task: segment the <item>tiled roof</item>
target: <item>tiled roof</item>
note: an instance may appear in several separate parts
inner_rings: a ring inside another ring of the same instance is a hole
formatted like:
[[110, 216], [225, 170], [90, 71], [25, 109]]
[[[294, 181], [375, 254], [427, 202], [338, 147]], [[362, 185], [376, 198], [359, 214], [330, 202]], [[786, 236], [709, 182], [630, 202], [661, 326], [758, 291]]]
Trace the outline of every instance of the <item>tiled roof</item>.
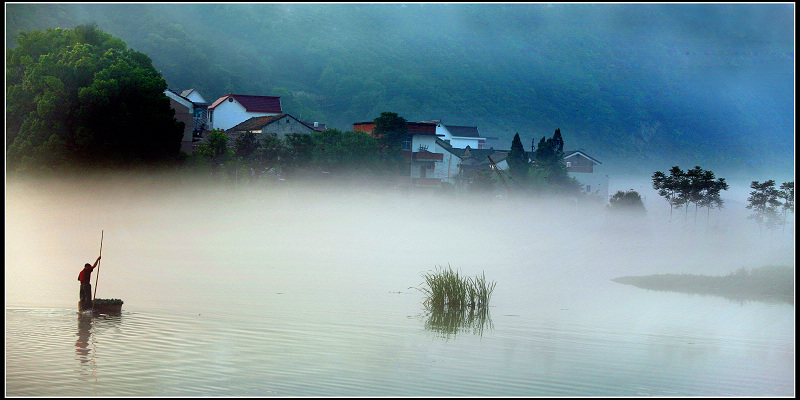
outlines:
[[472, 165], [489, 164], [488, 156], [491, 156], [494, 162], [498, 163], [506, 159], [508, 151], [496, 150], [492, 148], [488, 149], [475, 149], [469, 148], [469, 153], [467, 153], [467, 149], [455, 148], [443, 140], [436, 138], [437, 144], [447, 151], [462, 159], [462, 164], [467, 163], [464, 165]]
[[[300, 120], [288, 114], [278, 114], [280, 115], [268, 116], [252, 117], [245, 121], [244, 121], [229, 129], [229, 131], [243, 131], [258, 130], [272, 123], [287, 117], [291, 118], [313, 131], [321, 131], [325, 129], [315, 129], [312, 124]], [[324, 127], [324, 123], [319, 125]]]
[[271, 123], [281, 119], [288, 114], [278, 114], [280, 115], [270, 116], [253, 117], [246, 120], [229, 129], [229, 130], [234, 131], [243, 131], [258, 130]]
[[413, 134], [436, 135], [436, 124], [429, 122], [407, 122], [408, 129], [408, 133]]
[[460, 137], [470, 137], [479, 138], [480, 136], [478, 131], [477, 126], [460, 126], [444, 125], [447, 129], [453, 136]]
[[[408, 133], [416, 135], [436, 135], [436, 122], [407, 122]], [[354, 123], [354, 130], [366, 131], [367, 133], [371, 133], [375, 130], [375, 125], [374, 121], [368, 121], [364, 122], [358, 122]]]
[[240, 94], [228, 94], [216, 100], [209, 108], [213, 109], [218, 105], [229, 98], [233, 98], [238, 102], [249, 112], [257, 112], [282, 113], [280, 101], [280, 97], [270, 96], [238, 95]]

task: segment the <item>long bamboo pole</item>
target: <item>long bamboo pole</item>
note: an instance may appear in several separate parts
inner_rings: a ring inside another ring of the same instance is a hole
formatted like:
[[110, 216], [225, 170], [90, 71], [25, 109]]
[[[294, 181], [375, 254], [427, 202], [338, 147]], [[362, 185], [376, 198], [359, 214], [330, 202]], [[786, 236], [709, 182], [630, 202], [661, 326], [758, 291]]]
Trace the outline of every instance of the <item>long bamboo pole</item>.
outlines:
[[[94, 309], [95, 300], [96, 298], [97, 284], [99, 280], [99, 268], [100, 264], [98, 259], [97, 269], [96, 280], [93, 297], [92, 300], [92, 313]], [[102, 252], [103, 236], [104, 232], [105, 231], [101, 230], [101, 237], [100, 252], [99, 256], [101, 257], [102, 256]]]

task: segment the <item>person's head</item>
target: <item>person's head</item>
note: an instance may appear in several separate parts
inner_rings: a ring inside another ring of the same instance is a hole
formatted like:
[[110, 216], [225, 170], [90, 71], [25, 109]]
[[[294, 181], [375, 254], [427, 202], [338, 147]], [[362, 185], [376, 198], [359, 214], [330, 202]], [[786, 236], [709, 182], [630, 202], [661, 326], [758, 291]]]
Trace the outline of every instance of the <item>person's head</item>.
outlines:
[[86, 263], [84, 267], [86, 268], [90, 268], [92, 265], [88, 263]]

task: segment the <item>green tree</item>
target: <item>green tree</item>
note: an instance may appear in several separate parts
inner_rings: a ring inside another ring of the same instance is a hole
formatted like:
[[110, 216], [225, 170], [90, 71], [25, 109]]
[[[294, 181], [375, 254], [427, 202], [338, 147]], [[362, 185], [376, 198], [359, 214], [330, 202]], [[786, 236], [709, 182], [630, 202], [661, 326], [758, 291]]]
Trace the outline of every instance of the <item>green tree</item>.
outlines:
[[238, 136], [234, 142], [234, 147], [235, 155], [244, 159], [249, 159], [256, 155], [260, 145], [255, 135], [255, 133], [251, 132], [246, 132]]
[[684, 171], [677, 166], [673, 166], [669, 171], [669, 175], [657, 170], [652, 176], [653, 188], [657, 191], [660, 196], [664, 197], [670, 206], [670, 221], [674, 209], [683, 205], [687, 202], [687, 198], [685, 194], [688, 180]]
[[168, 99], [163, 93], [168, 86], [147, 55], [127, 48], [124, 42], [89, 25], [82, 25], [73, 29], [49, 28], [44, 31], [19, 32], [16, 36], [17, 47], [7, 50], [6, 88], [7, 104], [7, 166], [13, 170], [49, 168], [54, 169], [75, 165], [93, 166], [114, 164], [149, 163], [178, 159], [184, 123], [176, 121]]
[[283, 166], [288, 167], [290, 171], [296, 172], [312, 166], [314, 149], [315, 144], [311, 134], [301, 133], [292, 133], [286, 135], [285, 141], [286, 143], [286, 157]]
[[208, 135], [205, 141], [200, 144], [193, 155], [204, 159], [215, 165], [226, 162], [234, 156], [234, 152], [229, 148], [226, 133], [221, 129], [213, 129]]
[[283, 141], [272, 135], [267, 135], [262, 140], [257, 151], [257, 165], [260, 171], [264, 172], [269, 171], [277, 172], [285, 159], [286, 159], [288, 151]]
[[702, 207], [707, 207], [710, 215], [710, 208], [716, 207], [721, 208], [723, 203], [720, 194], [721, 190], [727, 190], [728, 186], [723, 177], [715, 181], [715, 174], [711, 171], [703, 170], [700, 166], [696, 166], [685, 173], [686, 183], [681, 186], [682, 196], [686, 200], [685, 204], [688, 212], [688, 204], [692, 202], [695, 206], [695, 224], [697, 217], [698, 209]]
[[789, 213], [794, 213], [794, 181], [782, 183], [778, 192], [778, 198], [782, 199], [781, 209], [781, 213], [783, 217], [783, 221], [782, 224], [785, 230], [787, 218]]
[[519, 134], [517, 132], [512, 141], [511, 148], [506, 158], [510, 175], [517, 186], [522, 186], [528, 182], [528, 172], [530, 165], [527, 154], [526, 153], [521, 142]]
[[378, 138], [378, 142], [384, 152], [385, 158], [389, 165], [393, 168], [398, 168], [403, 165], [402, 154], [402, 144], [408, 135], [408, 125], [406, 119], [393, 112], [382, 112], [380, 116], [374, 120], [375, 128], [373, 132], [374, 136]]
[[564, 143], [560, 133], [560, 129], [556, 129], [552, 138], [547, 139], [544, 137], [540, 140], [539, 144], [533, 152], [533, 162], [529, 171], [531, 184], [535, 192], [565, 195], [577, 195], [580, 191], [581, 184], [574, 178], [569, 176], [564, 158], [563, 147]]
[[646, 210], [641, 197], [639, 193], [632, 189], [627, 191], [617, 191], [609, 200], [607, 207], [612, 213], [627, 213], [633, 215], [640, 216], [646, 214]]
[[315, 165], [328, 172], [339, 173], [362, 171], [375, 171], [378, 166], [380, 154], [377, 140], [370, 135], [362, 132], [342, 131], [335, 129], [328, 129], [322, 132], [316, 132], [311, 135], [314, 141], [314, 151], [313, 158]]
[[778, 191], [774, 188], [775, 180], [769, 180], [762, 183], [757, 181], [753, 181], [750, 186], [753, 190], [749, 195], [747, 209], [752, 209], [753, 213], [748, 218], [755, 220], [761, 229], [765, 226], [769, 229], [773, 229], [778, 224], [779, 220], [777, 208], [781, 203], [778, 199]]
[[713, 208], [721, 209], [724, 203], [721, 197], [721, 190], [729, 190], [729, 185], [726, 183], [724, 178], [718, 178], [716, 181], [713, 171], [703, 171], [701, 183], [700, 198], [696, 204], [700, 207], [707, 207], [707, 228], [710, 218], [710, 210]]
[[484, 194], [493, 192], [497, 186], [493, 176], [494, 175], [493, 171], [486, 169], [479, 169], [475, 171], [470, 179], [468, 190], [473, 193], [480, 193]]

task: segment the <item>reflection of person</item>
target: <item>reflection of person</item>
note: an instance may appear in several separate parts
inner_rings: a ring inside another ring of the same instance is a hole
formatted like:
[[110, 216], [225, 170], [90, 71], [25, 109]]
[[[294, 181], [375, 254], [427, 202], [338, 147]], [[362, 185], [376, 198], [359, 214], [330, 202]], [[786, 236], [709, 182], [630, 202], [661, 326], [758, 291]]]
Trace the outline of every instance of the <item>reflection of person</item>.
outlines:
[[100, 255], [92, 266], [88, 263], [86, 263], [83, 269], [79, 274], [78, 279], [80, 282], [80, 299], [81, 305], [83, 309], [92, 308], [92, 300], [91, 285], [90, 281], [91, 273], [98, 264], [101, 258]]
[[92, 320], [90, 316], [82, 315], [79, 314], [78, 329], [76, 344], [76, 356], [80, 359], [81, 363], [85, 363], [89, 361], [88, 357], [90, 353], [89, 340], [91, 336]]

